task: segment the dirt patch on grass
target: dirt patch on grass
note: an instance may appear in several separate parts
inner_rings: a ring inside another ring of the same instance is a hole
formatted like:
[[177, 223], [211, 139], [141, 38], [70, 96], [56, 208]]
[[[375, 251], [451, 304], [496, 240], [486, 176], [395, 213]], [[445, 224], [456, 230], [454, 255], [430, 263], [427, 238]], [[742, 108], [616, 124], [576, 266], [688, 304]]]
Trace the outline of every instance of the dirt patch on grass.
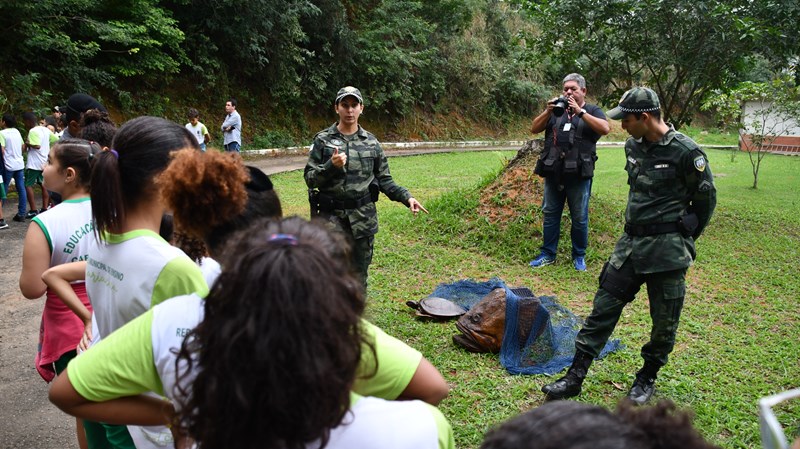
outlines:
[[[516, 157], [510, 161], [508, 165], [498, 177], [482, 190], [480, 197], [479, 215], [492, 223], [502, 227], [507, 223], [515, 221], [520, 215], [527, 215], [529, 211], [536, 210], [541, 206], [544, 186], [543, 179], [534, 173], [535, 165], [541, 150], [541, 141], [535, 140], [529, 142], [520, 149]], [[541, 225], [541, 214], [532, 214], [537, 219], [537, 223], [533, 223], [534, 228]]]

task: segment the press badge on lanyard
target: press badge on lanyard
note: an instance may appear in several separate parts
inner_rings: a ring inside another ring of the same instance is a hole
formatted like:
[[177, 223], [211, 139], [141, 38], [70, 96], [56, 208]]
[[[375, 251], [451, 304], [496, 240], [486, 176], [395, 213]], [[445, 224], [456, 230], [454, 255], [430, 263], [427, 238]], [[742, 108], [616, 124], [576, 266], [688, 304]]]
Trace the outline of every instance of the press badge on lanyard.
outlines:
[[566, 132], [570, 131], [571, 127], [571, 123], [568, 122], [567, 124], [566, 122], [563, 128], [563, 131]]

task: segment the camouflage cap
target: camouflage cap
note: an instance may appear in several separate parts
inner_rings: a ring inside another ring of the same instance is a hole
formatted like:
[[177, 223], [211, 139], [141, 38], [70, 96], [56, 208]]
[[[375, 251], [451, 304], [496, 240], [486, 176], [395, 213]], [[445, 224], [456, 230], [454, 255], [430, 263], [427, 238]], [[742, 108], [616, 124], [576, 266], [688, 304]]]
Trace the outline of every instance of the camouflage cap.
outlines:
[[652, 112], [660, 109], [660, 102], [658, 96], [652, 89], [644, 87], [634, 87], [623, 94], [618, 106], [605, 114], [610, 118], [616, 120], [624, 118], [625, 114], [630, 113]]
[[335, 104], [337, 104], [344, 98], [348, 96], [353, 96], [358, 99], [359, 103], [363, 103], [363, 99], [361, 93], [357, 88], [351, 86], [342, 87], [338, 92], [336, 97]]

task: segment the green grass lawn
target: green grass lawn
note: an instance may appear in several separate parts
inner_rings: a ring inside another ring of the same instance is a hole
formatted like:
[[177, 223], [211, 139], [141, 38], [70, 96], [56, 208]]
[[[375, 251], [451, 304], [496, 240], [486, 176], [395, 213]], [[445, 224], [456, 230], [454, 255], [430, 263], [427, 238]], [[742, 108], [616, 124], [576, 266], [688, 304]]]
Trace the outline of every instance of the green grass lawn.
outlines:
[[[419, 322], [404, 302], [429, 296], [437, 284], [467, 278], [485, 280], [498, 275], [510, 286], [527, 286], [539, 295], [552, 295], [583, 317], [590, 312], [599, 272], [621, 231], [627, 191], [622, 149], [600, 148], [590, 212], [590, 247], [587, 273], [575, 272], [569, 258], [569, 218], [564, 218], [557, 264], [533, 272], [526, 263], [537, 254], [541, 232], [539, 204], [533, 202], [507, 223], [495, 226], [476, 214], [480, 187], [489, 183], [515, 152], [480, 152], [391, 158], [392, 175], [432, 212], [415, 218], [403, 206], [382, 198], [378, 204], [381, 228], [370, 273], [368, 319], [418, 349], [441, 371], [453, 389], [440, 408], [453, 425], [458, 448], [478, 447], [486, 430], [504, 419], [543, 403], [539, 388], [553, 378], [545, 376], [510, 376], [501, 366], [497, 356], [469, 354], [455, 347], [450, 337], [457, 331], [452, 323]], [[729, 151], [707, 151], [718, 189], [718, 206], [711, 223], [697, 245], [698, 259], [687, 275], [688, 293], [675, 349], [657, 382], [656, 399], [669, 399], [696, 412], [695, 424], [709, 440], [726, 448], [760, 447], [756, 402], [760, 397], [800, 386], [800, 278], [797, 274], [800, 246], [800, 158], [769, 155], [763, 162], [758, 190], [753, 190], [750, 164], [744, 153], [731, 160]], [[612, 408], [625, 393], [641, 363], [639, 348], [646, 342], [650, 328], [646, 292], [641, 292], [625, 311], [613, 337], [621, 339], [626, 348], [593, 364], [579, 400]], [[273, 177], [287, 214], [309, 215], [305, 187], [299, 171]], [[791, 436], [800, 429], [800, 404], [780, 408], [778, 417]]]

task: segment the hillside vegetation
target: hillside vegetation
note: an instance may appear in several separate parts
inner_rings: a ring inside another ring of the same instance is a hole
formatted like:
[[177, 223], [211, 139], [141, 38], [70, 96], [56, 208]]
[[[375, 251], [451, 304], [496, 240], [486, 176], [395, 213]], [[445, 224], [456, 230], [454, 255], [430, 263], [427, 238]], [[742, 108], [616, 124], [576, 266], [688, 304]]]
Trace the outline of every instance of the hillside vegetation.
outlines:
[[[546, 2], [515, 0], [247, 0], [130, 0], [107, 2], [88, 0], [44, 0], [32, 2], [0, 2], [0, 28], [8, 32], [0, 53], [0, 112], [17, 114], [31, 110], [44, 114], [76, 91], [98, 96], [119, 122], [140, 114], [158, 115], [184, 123], [187, 107], [196, 107], [213, 133], [220, 124], [226, 99], [236, 97], [245, 122], [244, 143], [262, 147], [306, 143], [316, 131], [333, 121], [332, 98], [343, 85], [359, 86], [367, 99], [364, 122], [383, 140], [492, 138], [522, 135], [532, 114], [542, 109], [544, 101], [559, 92], [560, 82], [571, 71], [586, 75], [590, 96], [605, 107], [614, 103], [625, 89], [638, 84], [651, 85], [660, 95], [665, 116], [680, 127], [696, 119], [701, 100], [746, 80], [763, 81], [783, 73], [797, 74], [799, 1], [645, 0], [557, 0]], [[658, 39], [647, 33], [629, 33], [631, 29], [659, 30]]]

